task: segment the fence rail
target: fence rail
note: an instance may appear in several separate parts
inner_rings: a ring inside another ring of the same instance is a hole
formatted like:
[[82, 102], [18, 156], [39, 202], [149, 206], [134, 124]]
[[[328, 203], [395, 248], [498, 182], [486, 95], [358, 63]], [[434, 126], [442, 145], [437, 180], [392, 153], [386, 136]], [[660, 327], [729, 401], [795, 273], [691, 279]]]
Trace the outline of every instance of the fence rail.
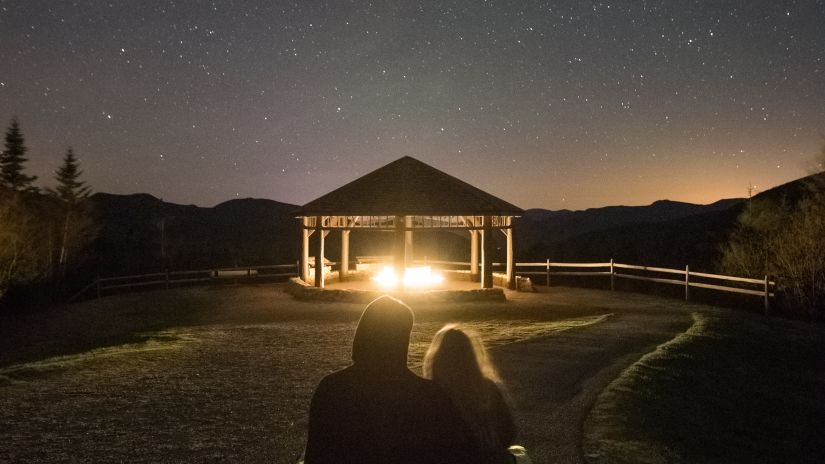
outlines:
[[[532, 262], [514, 263], [514, 273], [519, 276], [544, 276], [546, 285], [550, 285], [552, 276], [610, 276], [610, 289], [615, 291], [615, 278], [683, 286], [685, 290], [685, 299], [690, 300], [690, 288], [698, 288], [763, 297], [765, 312], [769, 310], [776, 283], [766, 276], [762, 279], [740, 277], [691, 271], [687, 265], [684, 269], [677, 269], [618, 263], [614, 261], [593, 263], [572, 263], [552, 262], [548, 259], [543, 262]], [[71, 303], [94, 289], [98, 299], [108, 290], [162, 286], [168, 287], [178, 284], [238, 280], [276, 278], [297, 276], [300, 268], [299, 263], [271, 265], [192, 270], [182, 270], [136, 275], [98, 278], [69, 299]], [[471, 262], [428, 260], [415, 262], [438, 266], [457, 266], [470, 268]], [[691, 278], [712, 279], [718, 281], [731, 282], [740, 286], [721, 285], [713, 283], [695, 281]], [[641, 271], [644, 275], [636, 273], [617, 272], [617, 269], [631, 271]], [[500, 268], [504, 267], [506, 263], [492, 263], [493, 267]], [[679, 279], [665, 277], [660, 274], [683, 276]], [[575, 269], [560, 271], [552, 269]], [[329, 265], [338, 265], [330, 262]], [[529, 270], [538, 268], [542, 270]]]
[[[690, 288], [701, 288], [723, 292], [736, 293], [762, 297], [766, 313], [770, 308], [770, 299], [775, 296], [773, 291], [777, 284], [766, 276], [762, 279], [757, 279], [691, 271], [689, 266], [679, 269], [619, 263], [612, 261], [604, 263], [557, 263], [548, 260], [542, 263], [515, 263], [515, 275], [545, 275], [545, 285], [550, 285], [551, 276], [610, 276], [610, 289], [615, 291], [617, 278], [683, 286], [685, 290], [685, 300], [690, 300]], [[693, 281], [692, 278], [711, 279], [747, 285], [751, 288], [745, 287]], [[553, 271], [552, 268], [607, 268], [603, 271]], [[616, 268], [631, 271], [642, 271], [643, 275], [636, 273], [616, 272]], [[681, 280], [664, 277], [660, 274], [677, 275], [682, 276]], [[518, 269], [544, 267], [544, 271], [526, 271]]]
[[[514, 273], [519, 276], [544, 276], [546, 285], [550, 286], [551, 276], [610, 276], [610, 289], [615, 291], [615, 279], [625, 279], [683, 286], [685, 290], [685, 299], [690, 300], [690, 288], [699, 288], [725, 292], [757, 296], [762, 297], [766, 313], [770, 307], [770, 299], [775, 296], [774, 290], [777, 282], [770, 280], [767, 275], [762, 279], [740, 277], [691, 271], [687, 265], [684, 269], [676, 269], [620, 263], [614, 261], [593, 263], [572, 263], [552, 262], [548, 259], [544, 262], [532, 262], [514, 263]], [[710, 279], [746, 285], [750, 288], [736, 286], [694, 281], [692, 278]], [[432, 265], [461, 265], [469, 267], [471, 262], [426, 261]], [[663, 277], [661, 274], [676, 275], [682, 276], [681, 279]], [[641, 271], [643, 275], [637, 273], [617, 272], [617, 269], [632, 271]], [[492, 263], [494, 267], [502, 267], [504, 263]], [[574, 269], [562, 271], [552, 270], [558, 268]], [[528, 270], [539, 268], [543, 270]]]
[[95, 296], [99, 298], [108, 291], [112, 290], [135, 289], [157, 286], [164, 286], [168, 288], [175, 285], [211, 282], [265, 279], [297, 276], [299, 267], [297, 264], [286, 264], [206, 269], [190, 270], [180, 270], [136, 275], [105, 277], [96, 279], [70, 298], [69, 302], [77, 301], [81, 297], [94, 290]]

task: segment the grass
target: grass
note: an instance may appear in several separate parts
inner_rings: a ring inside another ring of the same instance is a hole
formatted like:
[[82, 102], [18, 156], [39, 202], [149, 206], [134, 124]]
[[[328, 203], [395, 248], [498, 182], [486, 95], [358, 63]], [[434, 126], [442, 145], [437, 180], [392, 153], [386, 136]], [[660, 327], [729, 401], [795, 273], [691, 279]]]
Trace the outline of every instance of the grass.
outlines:
[[[0, 378], [0, 462], [78, 461], [135, 462], [182, 461], [291, 462], [304, 445], [308, 402], [321, 377], [349, 364], [351, 342], [362, 305], [298, 303], [269, 287], [203, 288], [120, 296], [61, 309], [39, 320], [24, 318], [2, 328], [4, 345], [12, 348], [1, 353]], [[607, 317], [600, 308], [548, 311], [546, 307], [521, 306], [517, 310], [505, 304], [466, 304], [417, 309], [410, 353], [411, 368], [418, 369], [432, 335], [447, 322], [458, 321], [480, 333], [490, 347], [603, 322]]]
[[[322, 376], [349, 364], [350, 346], [362, 305], [300, 303], [269, 285], [217, 288], [196, 288], [122, 295], [63, 308], [44, 314], [2, 320], [0, 333], [0, 462], [86, 461], [105, 462], [215, 461], [291, 463], [304, 444], [308, 404], [313, 390]], [[525, 432], [542, 439], [526, 445], [535, 449], [551, 434], [565, 437], [560, 428], [580, 429], [581, 421], [566, 413], [577, 407], [580, 388], [614, 362], [642, 347], [645, 353], [689, 327], [693, 310], [691, 329], [642, 358], [611, 383], [614, 373], [594, 390], [593, 398], [607, 383], [587, 421], [584, 448], [590, 462], [816, 462], [824, 453], [825, 338], [820, 327], [644, 296], [585, 290], [555, 289], [547, 295], [515, 295], [509, 303], [446, 304], [417, 307], [410, 352], [410, 366], [417, 370], [432, 334], [447, 322], [458, 322], [475, 329], [507, 364], [500, 367], [520, 399], [545, 398], [519, 405]], [[542, 428], [558, 409], [565, 411], [545, 434]], [[613, 343], [604, 355], [597, 347]]]
[[682, 462], [725, 463], [734, 462], [819, 463], [825, 455], [825, 339], [822, 326], [766, 318], [739, 312], [693, 313], [694, 325], [685, 333], [646, 356], [629, 368], [601, 394], [586, 423], [584, 453], [590, 463], [675, 463]]
[[137, 356], [155, 351], [181, 348], [185, 344], [197, 341], [193, 334], [182, 331], [170, 330], [152, 333], [141, 334], [134, 337], [142, 341], [92, 349], [84, 353], [51, 357], [44, 360], [31, 362], [0, 368], [0, 386], [23, 381], [29, 381], [72, 369], [79, 369], [85, 366], [96, 365], [109, 358], [128, 356]]

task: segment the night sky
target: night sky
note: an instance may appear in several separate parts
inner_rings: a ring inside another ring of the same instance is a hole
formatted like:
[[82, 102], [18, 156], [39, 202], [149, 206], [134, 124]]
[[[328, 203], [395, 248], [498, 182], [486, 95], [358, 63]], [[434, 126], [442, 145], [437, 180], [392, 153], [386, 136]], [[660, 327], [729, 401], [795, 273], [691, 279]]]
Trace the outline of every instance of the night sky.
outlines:
[[68, 145], [79, 155], [85, 176], [95, 190], [114, 193], [147, 192], [168, 201], [208, 206], [237, 197], [255, 197], [302, 204], [402, 156], [408, 154], [525, 208], [574, 209], [620, 204], [646, 204], [662, 198], [707, 204], [721, 198], [746, 196], [749, 182], [762, 190], [805, 175], [825, 138], [825, 0], [779, 1], [439, 1], [116, 1], [0, 0], [0, 122], [4, 130], [16, 115], [29, 148], [28, 173], [40, 176], [39, 185], [48, 186]]

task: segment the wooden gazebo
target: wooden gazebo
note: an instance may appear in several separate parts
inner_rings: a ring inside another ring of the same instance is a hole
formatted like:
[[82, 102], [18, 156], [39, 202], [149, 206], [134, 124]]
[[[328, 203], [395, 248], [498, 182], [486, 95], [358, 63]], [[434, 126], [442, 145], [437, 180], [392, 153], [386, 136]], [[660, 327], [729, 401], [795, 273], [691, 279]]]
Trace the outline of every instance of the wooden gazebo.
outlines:
[[[349, 271], [349, 235], [352, 230], [381, 230], [394, 232], [393, 260], [395, 273], [400, 274], [412, 263], [413, 232], [423, 230], [467, 230], [470, 234], [471, 274], [475, 274], [481, 283], [481, 288], [493, 288], [492, 259], [492, 234], [496, 228], [505, 234], [507, 247], [506, 282], [511, 289], [514, 284], [512, 219], [522, 214], [523, 210], [509, 203], [411, 157], [405, 156], [304, 205], [298, 213], [301, 220], [303, 237], [302, 245], [301, 278], [309, 282], [309, 238], [313, 233], [318, 237], [312, 251], [315, 258], [315, 287], [324, 287], [324, 238], [331, 230], [341, 230], [341, 244], [340, 277], [343, 281]], [[481, 269], [479, 274], [479, 251], [481, 255]]]

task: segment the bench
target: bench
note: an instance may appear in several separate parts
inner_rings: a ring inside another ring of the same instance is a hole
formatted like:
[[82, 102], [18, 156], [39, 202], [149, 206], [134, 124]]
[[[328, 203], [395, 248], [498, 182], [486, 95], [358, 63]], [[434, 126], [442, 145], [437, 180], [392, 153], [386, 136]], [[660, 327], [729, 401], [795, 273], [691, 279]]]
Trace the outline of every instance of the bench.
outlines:
[[382, 266], [391, 265], [394, 261], [394, 256], [356, 256], [356, 272], [366, 271], [369, 272], [377, 270], [381, 270]]
[[[315, 257], [310, 256], [307, 262], [308, 277], [311, 281], [315, 279]], [[326, 275], [332, 272], [332, 262], [328, 258], [324, 257], [324, 262], [323, 271], [325, 275]]]

